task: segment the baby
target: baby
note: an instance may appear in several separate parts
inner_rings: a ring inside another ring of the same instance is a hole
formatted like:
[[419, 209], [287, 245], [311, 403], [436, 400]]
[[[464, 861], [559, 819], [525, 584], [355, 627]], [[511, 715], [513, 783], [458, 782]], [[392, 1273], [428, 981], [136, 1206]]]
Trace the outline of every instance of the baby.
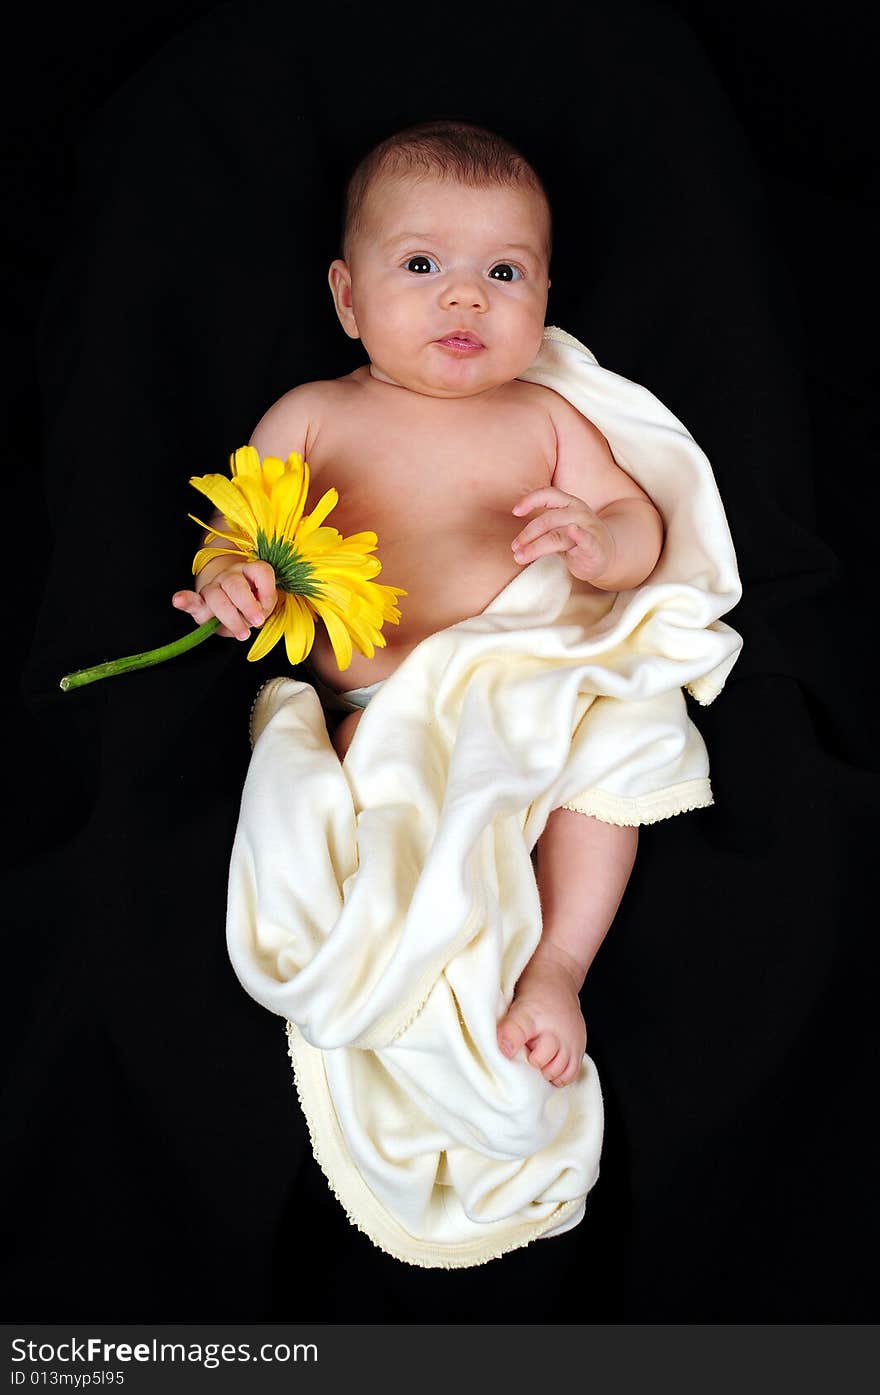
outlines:
[[[340, 491], [332, 522], [344, 535], [367, 529], [377, 532], [384, 575], [406, 589], [400, 626], [386, 628], [387, 645], [369, 659], [355, 651], [345, 680], [360, 686], [344, 693], [329, 637], [318, 631], [309, 659], [316, 688], [331, 697], [324, 711], [348, 710], [332, 731], [333, 746], [342, 760], [366, 702], [379, 685], [425, 637], [482, 611], [524, 566], [548, 552], [560, 552], [578, 587], [611, 592], [634, 587], [651, 574], [663, 544], [663, 521], [648, 496], [615, 462], [604, 436], [560, 394], [517, 377], [531, 365], [541, 345], [550, 283], [551, 213], [543, 186], [529, 163], [501, 137], [462, 122], [435, 121], [410, 128], [383, 141], [362, 160], [348, 182], [341, 257], [328, 270], [336, 311], [347, 336], [362, 341], [370, 361], [343, 378], [299, 384], [266, 411], [250, 439], [262, 456], [301, 453], [311, 467], [309, 510], [330, 483]], [[511, 1057], [524, 1046], [528, 1062], [556, 1086], [566, 1086], [579, 1071], [587, 1041], [578, 993], [618, 906], [634, 863], [638, 832], [560, 807], [552, 812], [537, 845], [536, 867], [543, 926], [539, 946], [520, 977], [510, 1009], [497, 1025], [499, 1046]], [[274, 576], [268, 563], [214, 560], [198, 574], [194, 591], [176, 592], [172, 602], [200, 624], [215, 615], [223, 622], [217, 633], [245, 640], [276, 606]]]

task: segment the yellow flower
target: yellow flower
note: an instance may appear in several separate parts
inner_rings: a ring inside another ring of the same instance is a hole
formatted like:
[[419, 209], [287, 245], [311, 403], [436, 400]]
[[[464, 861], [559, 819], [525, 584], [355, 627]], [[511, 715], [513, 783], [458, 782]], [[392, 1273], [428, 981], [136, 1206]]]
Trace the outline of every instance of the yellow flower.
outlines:
[[232, 531], [223, 533], [189, 514], [208, 531], [207, 543], [213, 538], [226, 540], [228, 547], [204, 546], [192, 561], [194, 575], [213, 558], [227, 554], [270, 563], [275, 573], [278, 602], [264, 623], [247, 656], [252, 662], [265, 656], [283, 635], [290, 665], [299, 664], [314, 645], [315, 616], [324, 621], [340, 671], [350, 666], [354, 644], [367, 658], [387, 643], [381, 632], [383, 622], [399, 623], [401, 616], [395, 600], [408, 592], [372, 580], [381, 570], [381, 561], [371, 554], [379, 544], [375, 532], [362, 532], [345, 538], [333, 527], [321, 525], [340, 497], [334, 488], [327, 489], [309, 516], [304, 514], [310, 479], [308, 464], [297, 451], [284, 462], [268, 455], [262, 462], [256, 448], [245, 445], [231, 456], [231, 478], [216, 474], [190, 478], [190, 483], [207, 497], [226, 518]]

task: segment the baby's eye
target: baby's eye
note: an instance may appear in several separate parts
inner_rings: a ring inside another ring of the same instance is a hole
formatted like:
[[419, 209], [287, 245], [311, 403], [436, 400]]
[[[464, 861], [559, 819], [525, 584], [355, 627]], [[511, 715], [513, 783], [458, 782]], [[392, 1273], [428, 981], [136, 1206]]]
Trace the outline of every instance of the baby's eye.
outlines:
[[518, 268], [506, 263], [500, 263], [495, 265], [490, 274], [491, 278], [506, 281], [512, 281], [518, 278], [522, 280], [522, 273]]
[[[407, 259], [405, 265], [408, 270], [412, 269], [418, 274], [422, 274], [430, 271], [430, 264], [436, 265], [431, 258], [423, 254], [417, 254]], [[411, 266], [414, 262], [415, 267]]]

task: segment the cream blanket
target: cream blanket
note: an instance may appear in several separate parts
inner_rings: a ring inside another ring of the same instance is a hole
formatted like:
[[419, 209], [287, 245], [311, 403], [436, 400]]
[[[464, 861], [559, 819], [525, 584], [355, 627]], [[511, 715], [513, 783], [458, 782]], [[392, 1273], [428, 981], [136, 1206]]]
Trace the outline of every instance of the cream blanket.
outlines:
[[667, 523], [663, 556], [645, 585], [618, 595], [585, 595], [557, 553], [533, 561], [477, 616], [424, 639], [385, 682], [366, 708], [343, 764], [334, 755], [316, 692], [306, 683], [279, 677], [263, 685], [252, 715], [253, 749], [231, 861], [227, 948], [241, 984], [261, 1005], [286, 1019], [296, 1085], [316, 1157], [350, 1220], [390, 1255], [418, 1266], [472, 1266], [578, 1224], [598, 1172], [603, 1126], [601, 1089], [589, 1055], [571, 1085], [554, 1088], [523, 1057], [507, 1060], [497, 1046], [496, 1026], [541, 935], [541, 912], [531, 854], [552, 809], [563, 805], [621, 824], [641, 824], [712, 803], [705, 744], [686, 713], [684, 688], [705, 704], [717, 694], [740, 649], [740, 637], [719, 619], [740, 597], [734, 550], [709, 464], [685, 428], [647, 390], [598, 366], [587, 348], [553, 327], [526, 377], [562, 393], [603, 431], [619, 464], [654, 498]]

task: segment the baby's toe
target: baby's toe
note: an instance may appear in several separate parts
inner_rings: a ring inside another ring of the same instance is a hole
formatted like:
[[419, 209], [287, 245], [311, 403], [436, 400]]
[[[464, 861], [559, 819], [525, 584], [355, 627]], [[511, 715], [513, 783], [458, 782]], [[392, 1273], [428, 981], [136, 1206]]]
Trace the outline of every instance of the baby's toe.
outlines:
[[558, 1038], [552, 1032], [544, 1031], [537, 1036], [527, 1057], [529, 1063], [542, 1071], [558, 1053], [560, 1048]]
[[569, 1065], [564, 1073], [562, 1083], [565, 1084], [571, 1083], [580, 1073], [583, 1056], [575, 1055], [570, 1061]]
[[513, 1057], [523, 1044], [526, 1037], [525, 1030], [514, 1019], [507, 1017], [498, 1025], [497, 1032], [498, 1043], [503, 1053], [509, 1057]]
[[514, 1001], [508, 1013], [498, 1022], [496, 1032], [499, 1045], [504, 1054], [512, 1057], [529, 1038], [535, 1025], [530, 1014], [522, 1008]]
[[570, 1062], [570, 1057], [567, 1051], [561, 1048], [541, 1072], [549, 1082], [555, 1085], [560, 1086], [567, 1083], [566, 1076]]

